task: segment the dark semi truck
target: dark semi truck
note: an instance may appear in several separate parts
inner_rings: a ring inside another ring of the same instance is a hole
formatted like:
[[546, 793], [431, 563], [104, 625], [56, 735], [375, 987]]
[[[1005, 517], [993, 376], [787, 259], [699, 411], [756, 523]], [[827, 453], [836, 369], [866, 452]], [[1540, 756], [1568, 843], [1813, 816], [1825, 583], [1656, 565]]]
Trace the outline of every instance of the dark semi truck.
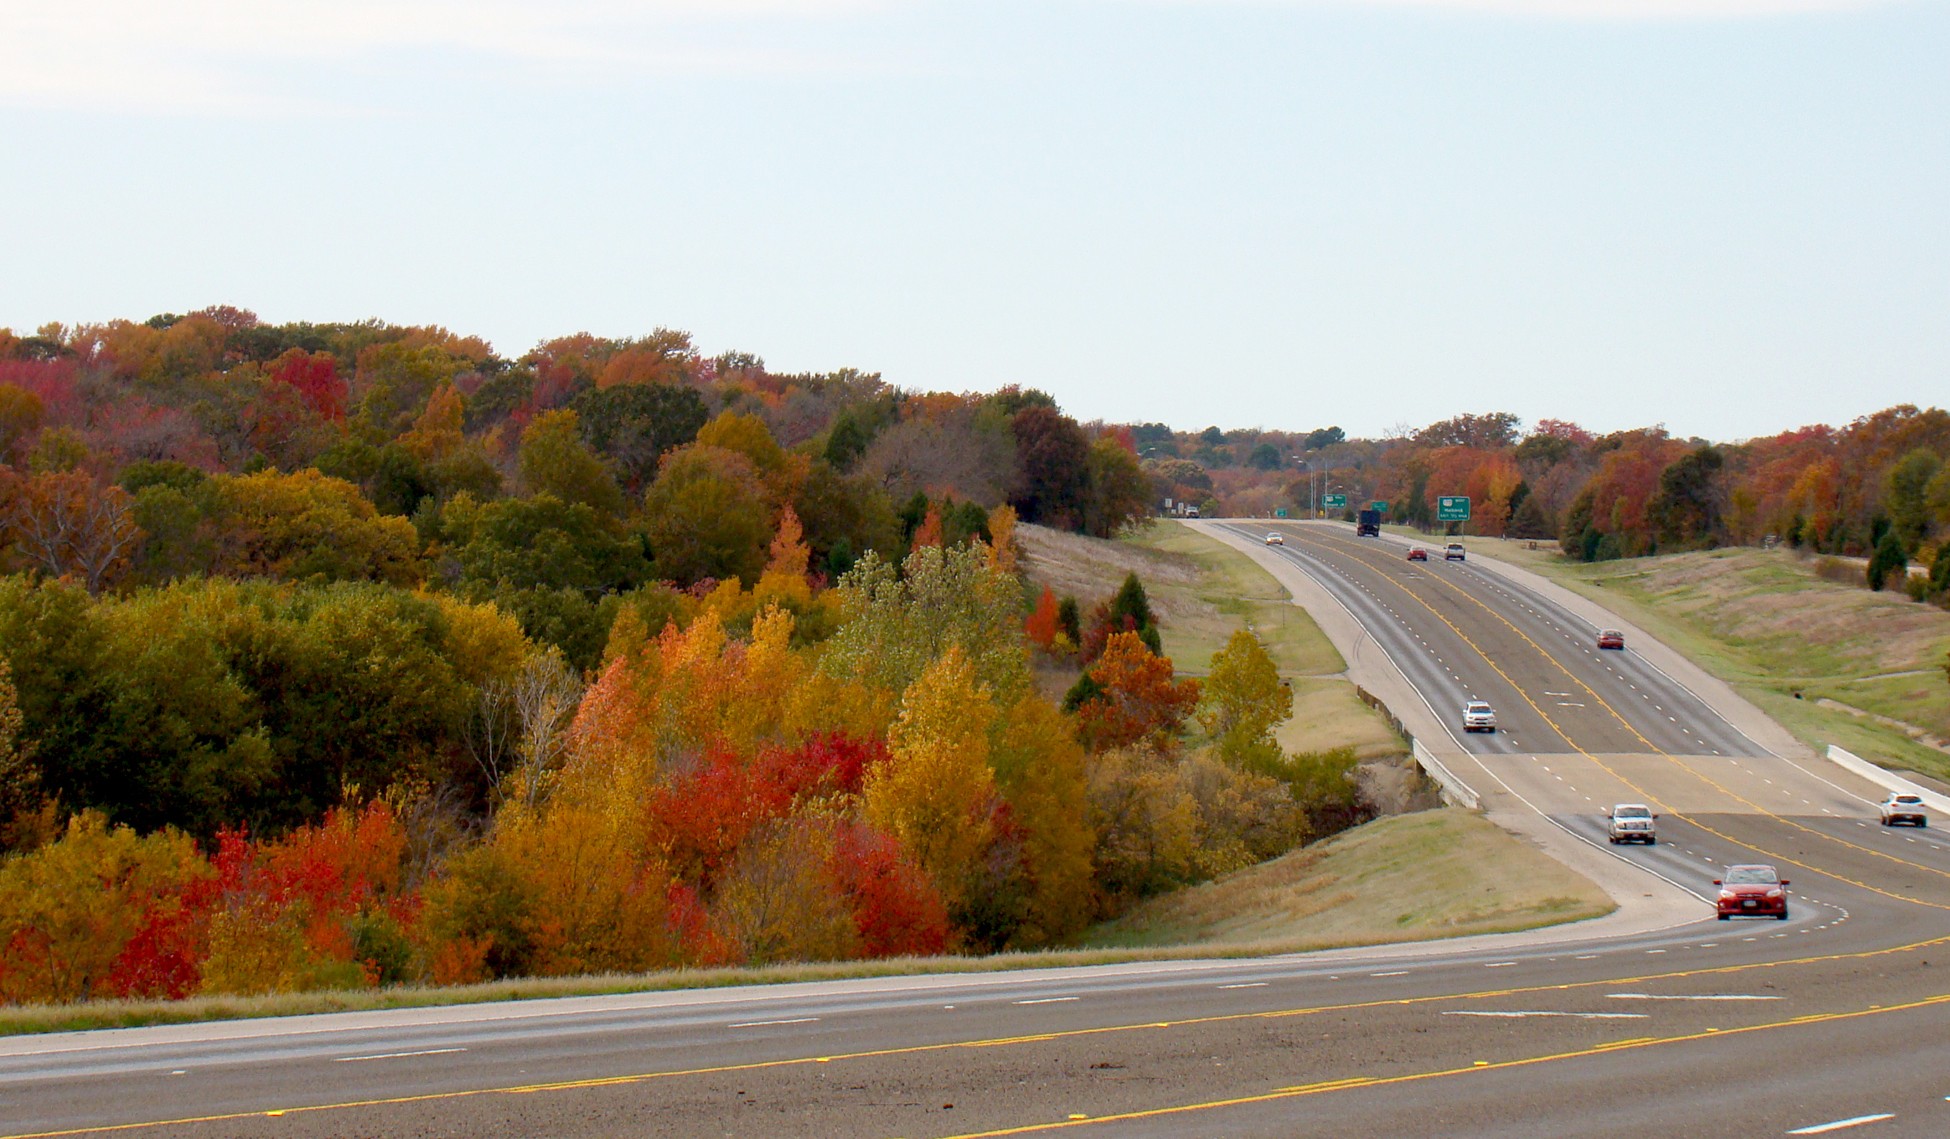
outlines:
[[1363, 509], [1357, 513], [1357, 537], [1379, 536], [1380, 530], [1380, 511], [1373, 509]]

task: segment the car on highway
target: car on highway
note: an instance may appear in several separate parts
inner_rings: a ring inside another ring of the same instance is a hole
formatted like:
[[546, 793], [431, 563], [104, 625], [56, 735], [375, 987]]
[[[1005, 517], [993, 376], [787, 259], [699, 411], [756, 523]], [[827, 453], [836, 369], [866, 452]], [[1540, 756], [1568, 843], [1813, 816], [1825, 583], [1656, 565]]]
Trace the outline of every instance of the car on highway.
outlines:
[[1643, 804], [1622, 803], [1612, 807], [1608, 813], [1608, 838], [1611, 843], [1641, 842], [1647, 845], [1657, 845], [1655, 820], [1659, 817]]
[[1428, 550], [1424, 547], [1420, 546], [1412, 546], [1407, 553], [1407, 560], [1412, 561], [1420, 561], [1425, 562], [1429, 560]]
[[1465, 703], [1462, 716], [1465, 732], [1481, 731], [1495, 734], [1497, 728], [1496, 718], [1491, 704], [1480, 700], [1472, 700]]
[[1459, 542], [1452, 542], [1445, 545], [1444, 556], [1445, 561], [1452, 560], [1466, 560], [1465, 550], [1463, 544]]
[[1284, 546], [1284, 539], [1282, 535], [1276, 532], [1270, 532], [1266, 534], [1264, 541], [1266, 545], [1272, 546], [1277, 545]]
[[1734, 916], [1771, 916], [1784, 921], [1789, 915], [1786, 888], [1789, 880], [1780, 879], [1771, 865], [1755, 864], [1729, 866], [1723, 879], [1713, 880], [1720, 888], [1716, 904], [1716, 913], [1719, 920], [1728, 920]]
[[1624, 634], [1620, 629], [1599, 629], [1596, 640], [1597, 648], [1601, 650], [1623, 650], [1625, 646]]
[[1924, 801], [1920, 795], [1905, 793], [1892, 793], [1879, 806], [1882, 826], [1891, 826], [1904, 823], [1919, 827], [1928, 827], [1928, 822]]

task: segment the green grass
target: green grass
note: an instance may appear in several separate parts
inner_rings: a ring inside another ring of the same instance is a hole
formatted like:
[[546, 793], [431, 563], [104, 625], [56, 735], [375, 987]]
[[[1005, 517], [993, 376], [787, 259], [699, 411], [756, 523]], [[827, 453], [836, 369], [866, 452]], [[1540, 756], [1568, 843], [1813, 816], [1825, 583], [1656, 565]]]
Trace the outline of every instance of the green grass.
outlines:
[[1442, 809], [1380, 819], [1290, 854], [1142, 904], [1129, 913], [1090, 932], [1084, 943], [1107, 948], [1204, 945], [1283, 952], [1523, 930], [1603, 915], [1616, 907], [1595, 885], [1470, 811]]
[[1950, 646], [1950, 612], [1912, 602], [1891, 591], [1880, 593], [1820, 578], [1812, 561], [1787, 552], [1740, 548], [1590, 564], [1571, 563], [1547, 549], [1531, 552], [1517, 543], [1480, 543], [1484, 552], [1534, 570], [1614, 610], [1736, 688], [1812, 747], [1833, 743], [1884, 764], [1950, 781], [1950, 753], [1918, 743], [1903, 731], [1817, 704], [1822, 697], [1907, 723], [1940, 737], [1950, 737], [1950, 685], [1941, 669]]
[[1205, 665], [1236, 629], [1250, 626], [1265, 644], [1284, 676], [1323, 676], [1341, 673], [1347, 666], [1329, 640], [1305, 611], [1292, 603], [1290, 594], [1244, 553], [1175, 522], [1163, 522], [1122, 541], [1142, 548], [1190, 559], [1201, 571], [1192, 583], [1147, 585], [1152, 592], [1183, 592], [1203, 604], [1188, 606], [1186, 616], [1161, 628], [1167, 652], [1185, 673], [1203, 674]]

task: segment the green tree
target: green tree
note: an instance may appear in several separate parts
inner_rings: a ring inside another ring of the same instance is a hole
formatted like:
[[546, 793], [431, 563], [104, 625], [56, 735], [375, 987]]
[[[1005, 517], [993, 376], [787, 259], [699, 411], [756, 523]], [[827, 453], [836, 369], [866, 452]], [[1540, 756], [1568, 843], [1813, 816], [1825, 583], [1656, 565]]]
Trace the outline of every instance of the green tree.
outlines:
[[1091, 444], [1087, 464], [1089, 486], [1084, 519], [1085, 531], [1095, 537], [1112, 538], [1122, 532], [1145, 525], [1152, 513], [1154, 487], [1134, 456], [1114, 438], [1105, 435]]
[[468, 494], [457, 495], [441, 513], [441, 529], [459, 565], [462, 581], [469, 586], [515, 589], [576, 590], [593, 597], [606, 592], [628, 589], [650, 578], [650, 567], [639, 540], [589, 505], [564, 501], [545, 492], [529, 498], [503, 499], [481, 504]]
[[1210, 661], [1210, 672], [1201, 689], [1201, 700], [1196, 716], [1203, 730], [1216, 741], [1221, 758], [1240, 765], [1254, 764], [1256, 757], [1279, 755], [1279, 748], [1273, 737], [1274, 728], [1292, 714], [1292, 690], [1280, 679], [1275, 663], [1261, 641], [1249, 629], [1236, 630]]
[[518, 460], [521, 479], [531, 494], [549, 494], [562, 501], [586, 505], [609, 517], [620, 516], [624, 509], [623, 495], [600, 458], [581, 441], [578, 415], [572, 410], [557, 410], [538, 416], [523, 433]]
[[1902, 585], [1907, 572], [1907, 558], [1901, 538], [1893, 528], [1883, 533], [1867, 564], [1866, 576], [1869, 588], [1878, 591], [1884, 589], [1892, 574], [1898, 586]]
[[[417, 534], [407, 519], [383, 515], [351, 484], [309, 469], [288, 474], [271, 471], [241, 476], [218, 475], [208, 480], [204, 490], [211, 573], [312, 581], [371, 580], [408, 584], [423, 580], [425, 569]], [[180, 529], [182, 504], [164, 501], [150, 489], [150, 508]]]
[[583, 441], [614, 464], [626, 487], [639, 491], [656, 473], [658, 461], [665, 453], [694, 440], [709, 417], [703, 399], [694, 388], [666, 384], [634, 383], [584, 391], [570, 405], [579, 417]]
[[689, 584], [706, 579], [738, 578], [748, 585], [756, 581], [766, 562], [768, 545], [774, 531], [773, 508], [761, 476], [745, 454], [700, 442], [673, 451], [664, 459], [656, 479], [645, 496], [644, 529], [659, 577]]
[[1944, 467], [1942, 461], [1934, 451], [1918, 448], [1907, 453], [1890, 468], [1885, 479], [1884, 505], [1889, 515], [1891, 528], [1903, 543], [1906, 552], [1915, 552], [1930, 532], [1932, 517], [1929, 493], [1932, 481]]

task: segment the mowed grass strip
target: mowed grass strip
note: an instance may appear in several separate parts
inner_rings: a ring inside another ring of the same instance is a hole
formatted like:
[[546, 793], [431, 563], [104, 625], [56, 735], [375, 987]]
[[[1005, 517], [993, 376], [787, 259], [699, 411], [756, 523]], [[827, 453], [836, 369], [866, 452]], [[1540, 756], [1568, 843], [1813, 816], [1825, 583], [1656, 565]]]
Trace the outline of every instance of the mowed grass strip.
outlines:
[[1472, 812], [1447, 808], [1379, 819], [1297, 851], [1196, 886], [1148, 900], [1120, 918], [1099, 926], [1086, 936], [1085, 944], [1105, 948], [1140, 948], [1165, 945], [1221, 947], [1265, 953], [1388, 943], [1522, 930], [1601, 916], [1616, 908], [1597, 886]]
[[1742, 692], [1812, 747], [1833, 743], [1884, 764], [1950, 782], [1950, 754], [1916, 741], [1904, 731], [1818, 703], [1824, 698], [1899, 721], [1940, 738], [1950, 738], [1950, 687], [1942, 667], [1950, 644], [1950, 612], [1913, 601], [1893, 589], [1879, 592], [1823, 579], [1815, 572], [1816, 559], [1785, 550], [1737, 548], [1587, 564], [1567, 561], [1545, 542], [1534, 552], [1521, 543], [1477, 540], [1474, 549], [1543, 574], [1623, 615]]
[[1264, 643], [1284, 676], [1331, 676], [1344, 672], [1347, 665], [1321, 629], [1276, 580], [1244, 553], [1175, 521], [1161, 521], [1119, 543], [1190, 560], [1201, 571], [1191, 583], [1165, 583], [1162, 590], [1188, 596], [1191, 603], [1182, 605], [1187, 619], [1161, 626], [1166, 651], [1187, 673], [1203, 674], [1211, 657], [1239, 627], [1250, 627]]

